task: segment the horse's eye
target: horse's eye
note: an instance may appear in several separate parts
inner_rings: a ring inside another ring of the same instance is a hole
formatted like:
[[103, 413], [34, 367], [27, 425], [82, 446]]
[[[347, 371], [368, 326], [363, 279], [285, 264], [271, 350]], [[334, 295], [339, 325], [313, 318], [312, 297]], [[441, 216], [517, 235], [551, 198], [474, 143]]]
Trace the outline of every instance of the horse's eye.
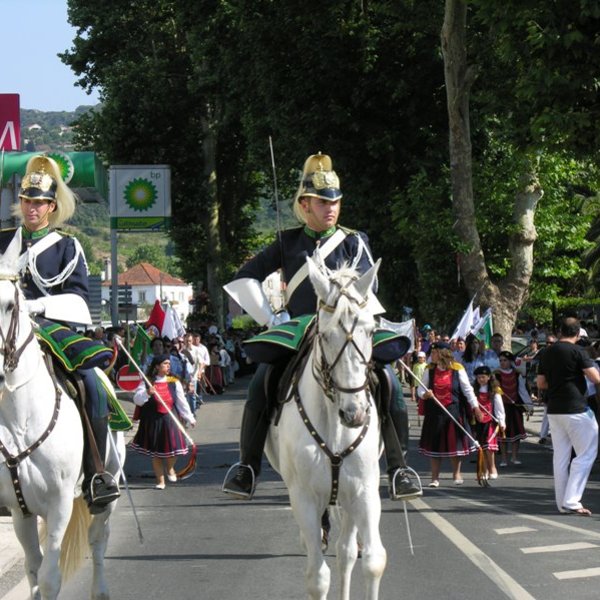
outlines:
[[15, 306], [14, 302], [12, 301], [11, 301], [7, 304], [6, 308], [7, 312], [11, 312], [14, 310]]

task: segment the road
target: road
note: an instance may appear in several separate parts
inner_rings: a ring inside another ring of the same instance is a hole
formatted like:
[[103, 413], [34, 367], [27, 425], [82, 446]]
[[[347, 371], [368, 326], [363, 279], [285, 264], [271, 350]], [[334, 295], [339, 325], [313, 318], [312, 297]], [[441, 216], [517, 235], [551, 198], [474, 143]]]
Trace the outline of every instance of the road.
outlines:
[[[198, 426], [192, 433], [199, 446], [197, 474], [162, 491], [154, 490], [149, 459], [129, 453], [126, 470], [145, 539], [140, 545], [128, 498], [122, 499], [114, 516], [106, 564], [114, 600], [174, 598], [181, 600], [250, 600], [293, 600], [306, 598], [303, 581], [305, 561], [282, 481], [266, 466], [254, 501], [238, 502], [222, 495], [219, 488], [227, 467], [237, 459], [237, 441], [246, 380], [242, 380], [220, 397], [210, 397], [198, 413]], [[388, 566], [382, 582], [380, 598], [487, 600], [508, 598], [545, 600], [596, 599], [600, 572], [600, 519], [557, 514], [553, 501], [550, 449], [533, 439], [522, 444], [522, 467], [506, 467], [492, 488], [480, 488], [475, 480], [475, 464], [467, 461], [464, 466], [465, 486], [453, 486], [448, 464], [444, 462], [440, 489], [425, 489], [424, 497], [407, 504], [414, 551], [411, 555], [402, 503], [392, 503], [382, 486], [383, 506], [381, 532], [388, 554]], [[60, 600], [80, 600], [89, 596], [90, 562], [63, 589]], [[9, 574], [14, 579], [22, 564], [18, 563], [0, 579], [0, 600], [22, 600], [28, 596], [23, 580], [5, 594]], [[600, 514], [600, 467], [597, 462], [584, 500], [595, 514]], [[409, 462], [421, 473], [425, 486], [429, 480], [427, 460], [412, 450]], [[364, 598], [359, 560], [353, 576], [353, 598]], [[326, 555], [332, 571], [331, 599], [336, 597], [334, 545]], [[419, 430], [416, 414], [411, 406], [411, 445], [415, 448]], [[529, 425], [534, 428], [540, 423], [537, 415]]]

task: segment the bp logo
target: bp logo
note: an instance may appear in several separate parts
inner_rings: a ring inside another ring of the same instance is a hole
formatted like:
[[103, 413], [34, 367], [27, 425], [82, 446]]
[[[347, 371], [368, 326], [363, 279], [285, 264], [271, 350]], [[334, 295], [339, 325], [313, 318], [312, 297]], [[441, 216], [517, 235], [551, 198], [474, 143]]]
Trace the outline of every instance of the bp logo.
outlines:
[[55, 160], [60, 169], [61, 175], [64, 181], [68, 184], [71, 180], [73, 176], [74, 172], [74, 165], [70, 157], [66, 153], [62, 152], [53, 152], [48, 154], [48, 156]]
[[154, 184], [149, 180], [142, 178], [136, 178], [128, 183], [123, 192], [125, 201], [130, 208], [136, 211], [145, 211], [152, 207], [156, 202], [157, 198], [157, 190]]

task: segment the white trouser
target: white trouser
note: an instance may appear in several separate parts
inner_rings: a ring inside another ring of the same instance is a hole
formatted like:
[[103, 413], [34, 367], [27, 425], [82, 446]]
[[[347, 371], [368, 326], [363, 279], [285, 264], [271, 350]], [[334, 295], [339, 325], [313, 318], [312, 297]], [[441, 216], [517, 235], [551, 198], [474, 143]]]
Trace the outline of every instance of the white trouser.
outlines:
[[544, 408], [543, 416], [540, 428], [540, 435], [539, 433], [540, 438], [547, 438], [550, 432], [550, 428], [548, 419], [547, 408], [545, 405]]
[[[598, 450], [598, 425], [592, 411], [588, 408], [586, 412], [575, 414], [548, 414], [552, 435], [554, 482], [556, 503], [559, 510], [563, 508], [570, 509], [582, 508], [581, 499]], [[571, 461], [571, 450], [575, 449], [576, 457]]]

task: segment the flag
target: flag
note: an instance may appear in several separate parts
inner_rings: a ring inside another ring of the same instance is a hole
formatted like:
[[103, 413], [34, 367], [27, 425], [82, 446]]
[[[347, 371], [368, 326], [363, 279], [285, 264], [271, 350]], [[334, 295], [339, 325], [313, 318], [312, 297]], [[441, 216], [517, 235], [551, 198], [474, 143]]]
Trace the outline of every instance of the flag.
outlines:
[[[151, 339], [146, 332], [143, 327], [138, 325], [137, 327], [136, 334], [133, 346], [131, 350], [131, 355], [134, 361], [139, 365], [141, 365], [145, 356], [149, 354]], [[130, 360], [129, 365], [129, 372], [136, 370]]]
[[379, 324], [382, 329], [387, 329], [409, 338], [411, 342], [409, 352], [415, 349], [415, 333], [416, 327], [415, 320], [413, 319], [399, 323], [390, 321], [380, 316], [380, 322]]
[[171, 339], [184, 336], [186, 332], [179, 316], [171, 306], [167, 306], [161, 331], [161, 336]]
[[144, 326], [146, 330], [150, 329], [151, 327], [155, 327], [158, 333], [158, 335], [162, 335], [162, 331], [165, 318], [165, 312], [161, 305], [160, 301], [157, 299], [153, 307], [148, 320]]
[[461, 319], [456, 328], [451, 338], [452, 339], [462, 338], [465, 339], [472, 329], [474, 308], [473, 305], [473, 300], [471, 300]]
[[485, 342], [486, 348], [490, 348], [491, 339], [493, 331], [492, 309], [488, 308], [483, 315], [475, 325], [473, 331], [477, 337], [479, 339]]

